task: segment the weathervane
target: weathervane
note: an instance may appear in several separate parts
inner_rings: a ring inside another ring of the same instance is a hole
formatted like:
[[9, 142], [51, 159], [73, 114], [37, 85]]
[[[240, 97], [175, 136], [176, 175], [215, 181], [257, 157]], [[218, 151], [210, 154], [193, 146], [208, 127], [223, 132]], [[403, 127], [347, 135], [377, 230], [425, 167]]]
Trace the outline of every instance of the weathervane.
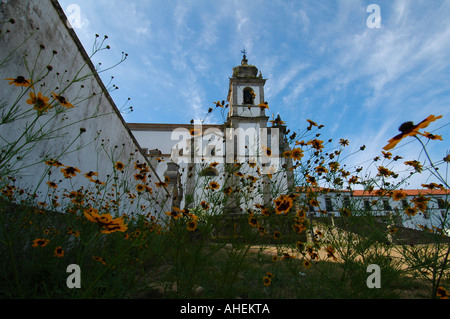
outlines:
[[248, 60], [246, 58], [246, 53], [245, 46], [243, 50], [241, 50], [242, 55], [243, 53], [243, 58], [241, 64], [243, 65], [247, 65]]

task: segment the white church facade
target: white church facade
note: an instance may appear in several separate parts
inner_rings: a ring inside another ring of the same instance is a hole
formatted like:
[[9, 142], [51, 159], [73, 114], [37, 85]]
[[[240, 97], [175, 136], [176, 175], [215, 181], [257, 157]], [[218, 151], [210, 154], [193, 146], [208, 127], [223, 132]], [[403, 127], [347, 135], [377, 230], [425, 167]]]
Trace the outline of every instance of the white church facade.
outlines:
[[192, 208], [197, 206], [203, 201], [207, 201], [209, 192], [241, 192], [223, 207], [218, 204], [216, 213], [225, 208], [236, 212], [256, 204], [266, 204], [280, 194], [293, 191], [294, 183], [293, 172], [282, 168], [292, 167], [291, 159], [282, 157], [284, 151], [290, 150], [285, 133], [286, 129], [281, 120], [269, 121], [266, 111], [268, 107], [264, 97], [264, 86], [266, 81], [256, 67], [249, 64], [244, 53], [241, 65], [234, 67], [232, 76], [229, 81], [228, 101], [216, 102], [216, 106], [228, 111], [225, 123], [217, 125], [209, 124], [164, 124], [128, 123], [129, 128], [141, 146], [148, 155], [150, 162], [160, 176], [168, 177], [169, 189], [175, 194], [174, 205], [183, 208]]

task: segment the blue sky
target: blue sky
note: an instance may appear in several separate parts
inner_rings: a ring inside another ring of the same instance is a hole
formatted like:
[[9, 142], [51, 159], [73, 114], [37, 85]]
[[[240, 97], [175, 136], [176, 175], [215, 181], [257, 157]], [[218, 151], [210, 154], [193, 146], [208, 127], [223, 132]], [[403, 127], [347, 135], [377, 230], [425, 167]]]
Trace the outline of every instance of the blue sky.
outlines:
[[[111, 94], [119, 108], [129, 99], [134, 111], [123, 115], [126, 122], [157, 123], [188, 123], [192, 119], [202, 119], [213, 101], [226, 99], [233, 67], [240, 64], [242, 57], [241, 50], [246, 49], [249, 63], [257, 66], [266, 80], [265, 96], [270, 108], [266, 113], [270, 116], [280, 114], [292, 131], [306, 128], [308, 118], [324, 126], [321, 138], [338, 140], [343, 137], [350, 141], [350, 151], [366, 144], [366, 151], [352, 156], [349, 165], [367, 164], [369, 160], [380, 153], [387, 140], [398, 133], [397, 126], [406, 121], [420, 122], [430, 114], [443, 115], [442, 119], [431, 124], [427, 130], [443, 136], [444, 141], [435, 141], [429, 145], [430, 155], [440, 160], [449, 152], [450, 67], [450, 1], [436, 0], [403, 0], [375, 1], [352, 0], [338, 1], [224, 0], [220, 1], [182, 0], [125, 1], [121, 0], [59, 0], [68, 17], [74, 15], [68, 6], [77, 4], [80, 14], [74, 29], [89, 54], [96, 34], [107, 35], [111, 50], [102, 52], [93, 62], [101, 61], [105, 67], [119, 60], [123, 51], [129, 54], [128, 59], [110, 72], [101, 73], [106, 84], [112, 74], [119, 89]], [[424, 160], [424, 155], [418, 151], [417, 144], [404, 140], [392, 153], [408, 159]], [[371, 3], [380, 7], [381, 28], [368, 28], [367, 20], [371, 13], [366, 10]], [[215, 112], [206, 123], [222, 123], [222, 116]]]

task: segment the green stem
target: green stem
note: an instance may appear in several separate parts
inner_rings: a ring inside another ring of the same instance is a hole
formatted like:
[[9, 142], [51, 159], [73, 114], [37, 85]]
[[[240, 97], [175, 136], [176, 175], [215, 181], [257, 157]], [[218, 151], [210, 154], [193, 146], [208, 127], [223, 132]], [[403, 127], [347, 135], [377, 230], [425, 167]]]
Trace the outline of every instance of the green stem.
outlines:
[[20, 284], [18, 271], [14, 253], [13, 251], [11, 242], [8, 235], [7, 236], [7, 231], [4, 224], [3, 213], [0, 209], [0, 223], [5, 237], [5, 241], [8, 248], [8, 251], [13, 270], [14, 280], [16, 287], [18, 293], [20, 298], [24, 297]]
[[432, 170], [431, 172], [434, 176], [438, 178], [444, 185], [445, 183], [446, 188], [450, 188], [450, 187], [438, 172], [438, 170], [434, 165], [427, 151], [425, 146], [421, 140], [416, 136], [414, 136], [419, 142], [421, 145], [424, 151], [424, 152], [430, 163], [430, 164], [434, 170], [434, 173]]

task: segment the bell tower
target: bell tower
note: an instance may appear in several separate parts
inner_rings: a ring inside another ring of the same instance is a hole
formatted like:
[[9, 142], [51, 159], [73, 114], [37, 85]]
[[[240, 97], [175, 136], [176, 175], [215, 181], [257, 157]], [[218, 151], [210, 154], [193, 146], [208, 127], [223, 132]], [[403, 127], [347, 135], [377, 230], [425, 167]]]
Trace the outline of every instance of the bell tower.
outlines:
[[264, 97], [264, 87], [266, 80], [262, 78], [261, 72], [258, 73], [257, 66], [249, 65], [244, 49], [241, 65], [233, 67], [233, 73], [229, 83], [229, 88], [227, 100], [229, 104], [229, 112], [227, 118], [228, 124], [232, 127], [238, 127], [245, 123], [250, 124], [254, 124], [258, 127], [266, 127], [268, 118], [265, 113], [265, 109], [267, 108]]

